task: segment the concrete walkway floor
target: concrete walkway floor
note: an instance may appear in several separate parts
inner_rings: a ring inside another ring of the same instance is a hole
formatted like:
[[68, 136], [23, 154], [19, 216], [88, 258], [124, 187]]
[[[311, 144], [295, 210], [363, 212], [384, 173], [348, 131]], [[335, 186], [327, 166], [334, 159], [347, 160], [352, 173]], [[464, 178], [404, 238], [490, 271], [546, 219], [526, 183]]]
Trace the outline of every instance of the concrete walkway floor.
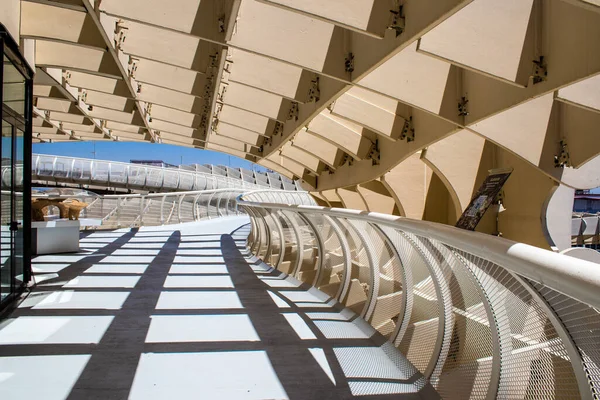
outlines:
[[4, 400], [19, 399], [235, 399], [344, 399], [359, 396], [364, 399], [436, 398], [435, 392], [394, 347], [357, 316], [320, 292], [272, 269], [249, 254], [245, 247], [249, 226], [246, 217], [229, 217], [205, 222], [132, 230], [102, 231], [82, 234], [80, 254], [38, 256], [33, 265], [37, 285], [10, 315], [0, 322], [0, 398]]

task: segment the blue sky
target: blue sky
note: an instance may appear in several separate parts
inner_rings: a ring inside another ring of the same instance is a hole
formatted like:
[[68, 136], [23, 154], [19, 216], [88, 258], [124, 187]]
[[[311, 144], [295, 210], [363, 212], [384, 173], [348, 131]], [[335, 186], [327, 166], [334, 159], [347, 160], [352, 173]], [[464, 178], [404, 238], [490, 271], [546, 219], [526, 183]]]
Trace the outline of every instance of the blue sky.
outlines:
[[266, 171], [264, 167], [258, 165], [234, 156], [208, 150], [202, 150], [173, 145], [148, 143], [126, 142], [93, 142], [69, 142], [33, 144], [33, 153], [98, 159], [115, 161], [128, 162], [133, 159], [138, 160], [161, 160], [167, 163], [176, 165], [185, 164], [213, 164], [252, 169], [254, 165], [257, 170]]

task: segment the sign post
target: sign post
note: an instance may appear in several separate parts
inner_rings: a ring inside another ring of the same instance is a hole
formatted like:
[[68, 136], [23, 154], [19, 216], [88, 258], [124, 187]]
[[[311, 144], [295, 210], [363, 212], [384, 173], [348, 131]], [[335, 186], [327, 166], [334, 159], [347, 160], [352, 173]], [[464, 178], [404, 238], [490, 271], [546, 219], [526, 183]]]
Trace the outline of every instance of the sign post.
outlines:
[[456, 224], [456, 227], [468, 230], [475, 230], [475, 228], [480, 221], [487, 210], [494, 201], [512, 172], [512, 168], [506, 169], [490, 170], [488, 176], [482, 184]]

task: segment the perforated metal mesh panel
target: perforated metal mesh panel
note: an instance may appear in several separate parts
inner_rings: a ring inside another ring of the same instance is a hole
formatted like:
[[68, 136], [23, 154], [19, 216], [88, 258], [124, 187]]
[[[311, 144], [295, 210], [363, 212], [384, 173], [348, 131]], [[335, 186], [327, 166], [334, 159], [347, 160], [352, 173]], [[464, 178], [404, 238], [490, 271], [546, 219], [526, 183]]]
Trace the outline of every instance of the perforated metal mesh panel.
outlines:
[[524, 285], [507, 270], [491, 262], [461, 251], [457, 251], [466, 261], [483, 285], [495, 317], [500, 341], [500, 379], [498, 387], [498, 396], [506, 398], [525, 398], [538, 399], [555, 398], [566, 399], [579, 398], [579, 392], [570, 359], [563, 343], [543, 310]]
[[316, 234], [307, 221], [303, 214], [298, 213], [296, 216], [296, 222], [302, 238], [303, 249], [301, 255], [301, 260], [298, 271], [296, 271], [296, 278], [305, 283], [312, 285], [317, 277], [320, 259], [322, 250], [319, 244]]
[[555, 313], [568, 333], [582, 360], [585, 374], [591, 391], [596, 399], [600, 399], [600, 311], [558, 292], [539, 283], [527, 280], [552, 308]]
[[298, 260], [299, 255], [298, 244], [298, 239], [291, 222], [285, 212], [279, 212], [279, 220], [282, 226], [284, 242], [285, 244], [282, 261], [278, 267], [278, 269], [287, 274], [292, 274]]
[[370, 297], [372, 288], [371, 277], [371, 267], [367, 255], [365, 245], [359, 236], [355, 228], [345, 219], [338, 219], [342, 228], [349, 246], [351, 256], [350, 277], [350, 281], [346, 295], [341, 301], [344, 305], [360, 315], [366, 311], [367, 301]]
[[313, 224], [316, 228], [321, 236], [323, 243], [322, 255], [323, 259], [319, 277], [315, 285], [319, 289], [330, 296], [334, 298], [341, 289], [345, 273], [345, 266], [342, 245], [331, 221], [321, 215], [309, 214], [304, 214]]
[[209, 217], [209, 213], [208, 202], [209, 198], [212, 197], [213, 193], [203, 193], [198, 196], [198, 198], [196, 202], [196, 215], [200, 218], [207, 218]]
[[249, 214], [255, 222], [256, 230], [256, 235], [257, 241], [255, 245], [252, 249], [253, 253], [258, 257], [264, 259], [266, 258], [267, 250], [270, 245], [270, 241], [269, 230], [268, 226], [264, 220], [264, 216], [268, 214], [265, 210], [259, 209], [249, 209]]
[[[313, 284], [361, 316], [402, 352], [415, 368], [420, 370], [444, 399], [562, 399], [599, 398], [600, 376], [600, 312], [576, 299], [512, 272], [511, 265], [501, 265], [491, 261], [481, 252], [475, 255], [462, 249], [451, 240], [423, 236], [427, 229], [417, 230], [401, 229], [386, 221], [379, 224], [376, 217], [352, 215], [317, 207], [300, 209], [272, 205], [268, 212], [286, 214], [280, 219], [286, 244], [287, 259], [293, 264], [301, 256], [298, 273], [310, 271]], [[269, 241], [260, 229], [261, 221], [254, 217], [255, 238], [262, 242]], [[253, 214], [265, 208], [252, 206]]]
[[436, 345], [440, 339], [441, 333], [439, 329], [440, 321], [440, 315], [439, 296], [436, 290], [431, 270], [422, 251], [417, 247], [416, 237], [402, 233], [402, 239], [398, 239], [398, 252], [406, 269], [410, 267], [413, 283], [412, 288], [406, 288], [412, 291], [412, 304], [409, 321], [406, 330], [398, 337], [397, 344], [398, 349], [423, 373], [427, 371], [435, 352]]
[[490, 327], [491, 312], [484, 293], [472, 272], [468, 269], [461, 259], [445, 246], [434, 241], [430, 241], [451, 269], [447, 277], [448, 285], [452, 299], [452, 310], [454, 317], [451, 339], [441, 369], [435, 378], [437, 391], [445, 398], [452, 399], [470, 398], [475, 399], [486, 398], [492, 381], [492, 365], [494, 354], [494, 345], [497, 341]]
[[370, 224], [367, 224], [363, 227], [365, 235], [372, 244], [375, 251], [376, 266], [374, 268], [377, 290], [374, 307], [369, 319], [370, 324], [383, 335], [389, 339], [396, 331], [402, 299], [402, 280], [399, 260], [395, 255], [393, 247], [387, 238], [381, 231]]
[[284, 244], [282, 243], [283, 237], [282, 237], [280, 229], [278, 212], [276, 211], [267, 213], [264, 220], [266, 224], [266, 227], [270, 233], [271, 241], [270, 251], [269, 255], [265, 257], [265, 261], [273, 266], [277, 266], [282, 252], [284, 248]]

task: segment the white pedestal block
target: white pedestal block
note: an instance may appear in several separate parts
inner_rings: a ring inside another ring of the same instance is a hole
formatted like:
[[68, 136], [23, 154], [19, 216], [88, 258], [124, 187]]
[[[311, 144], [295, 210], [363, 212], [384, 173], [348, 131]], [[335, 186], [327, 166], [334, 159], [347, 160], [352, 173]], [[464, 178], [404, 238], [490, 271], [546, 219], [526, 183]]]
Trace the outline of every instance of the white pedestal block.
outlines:
[[79, 252], [79, 238], [80, 222], [68, 220], [53, 220], [55, 221], [36, 222], [32, 222], [32, 253], [40, 255], [45, 254], [72, 252]]
[[102, 219], [98, 218], [79, 218], [80, 226], [84, 227], [95, 226], [101, 226], [102, 224]]

